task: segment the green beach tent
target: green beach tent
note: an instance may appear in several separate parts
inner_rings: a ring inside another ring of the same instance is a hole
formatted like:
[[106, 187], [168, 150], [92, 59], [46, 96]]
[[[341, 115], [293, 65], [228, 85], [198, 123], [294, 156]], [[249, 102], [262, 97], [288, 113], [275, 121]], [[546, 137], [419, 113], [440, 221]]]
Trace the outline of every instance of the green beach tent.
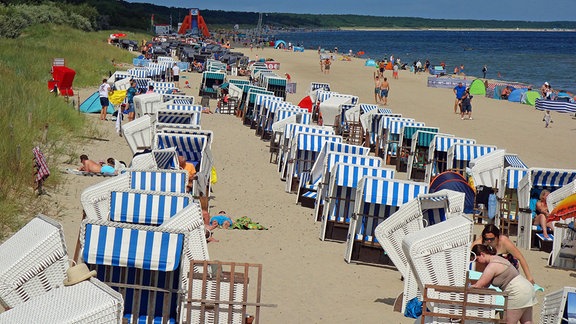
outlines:
[[480, 79], [475, 79], [470, 85], [470, 94], [473, 95], [478, 95], [485, 96], [486, 94], [486, 88], [484, 82]]
[[529, 105], [534, 106], [535, 104], [535, 100], [541, 98], [540, 94], [538, 91], [530, 90], [525, 93], [525, 103]]

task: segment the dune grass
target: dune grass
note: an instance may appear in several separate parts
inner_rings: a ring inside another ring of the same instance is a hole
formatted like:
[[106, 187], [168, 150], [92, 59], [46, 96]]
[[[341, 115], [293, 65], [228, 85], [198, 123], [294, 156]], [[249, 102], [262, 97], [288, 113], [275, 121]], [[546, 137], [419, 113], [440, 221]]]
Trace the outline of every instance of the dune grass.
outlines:
[[[85, 32], [62, 26], [46, 25], [39, 25], [28, 28], [18, 39], [0, 39], [0, 96], [1, 100], [0, 117], [0, 189], [0, 241], [4, 240], [8, 234], [18, 229], [40, 210], [37, 205], [41, 203], [32, 190], [34, 169], [32, 155], [32, 148], [39, 145], [46, 156], [52, 173], [45, 185], [53, 188], [58, 185], [59, 176], [55, 166], [56, 161], [61, 161], [64, 156], [76, 156], [74, 146], [93, 129], [81, 114], [70, 103], [65, 101], [63, 97], [56, 97], [48, 91], [47, 82], [51, 77], [50, 71], [53, 58], [64, 58], [67, 66], [75, 70], [74, 88], [97, 87], [103, 78], [116, 70], [111, 61], [131, 63], [134, 54], [109, 45], [106, 41], [111, 31]], [[137, 40], [150, 37], [143, 34], [128, 33], [129, 38]], [[47, 141], [42, 143], [44, 129], [48, 124]]]

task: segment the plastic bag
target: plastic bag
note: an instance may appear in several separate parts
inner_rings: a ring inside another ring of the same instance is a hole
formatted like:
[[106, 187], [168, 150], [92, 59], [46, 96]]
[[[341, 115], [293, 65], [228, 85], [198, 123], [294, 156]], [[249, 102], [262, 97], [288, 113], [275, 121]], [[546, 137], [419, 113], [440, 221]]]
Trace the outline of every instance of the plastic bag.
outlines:
[[497, 199], [495, 194], [490, 194], [488, 198], [488, 215], [489, 219], [494, 219], [496, 212]]
[[211, 170], [210, 182], [212, 185], [216, 183], [217, 183], [218, 179], [217, 174], [215, 167], [212, 167]]
[[422, 313], [422, 302], [416, 297], [412, 299], [406, 304], [406, 306], [404, 316], [411, 318], [418, 318]]

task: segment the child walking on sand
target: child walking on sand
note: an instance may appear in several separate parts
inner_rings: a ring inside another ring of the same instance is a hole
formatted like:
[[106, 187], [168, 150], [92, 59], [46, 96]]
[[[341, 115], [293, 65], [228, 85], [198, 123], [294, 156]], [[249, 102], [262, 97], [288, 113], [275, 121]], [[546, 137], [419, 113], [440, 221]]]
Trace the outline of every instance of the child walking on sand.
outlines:
[[545, 110], [545, 111], [544, 115], [543, 120], [545, 123], [545, 128], [549, 128], [553, 122], [553, 120], [551, 118], [550, 110]]

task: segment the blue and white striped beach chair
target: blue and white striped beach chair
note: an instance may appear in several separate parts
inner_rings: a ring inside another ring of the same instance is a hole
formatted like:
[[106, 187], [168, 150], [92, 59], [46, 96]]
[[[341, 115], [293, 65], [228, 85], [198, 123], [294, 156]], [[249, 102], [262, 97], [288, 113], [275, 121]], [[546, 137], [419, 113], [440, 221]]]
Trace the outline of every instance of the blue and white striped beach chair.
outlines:
[[210, 147], [207, 145], [208, 139], [202, 135], [175, 134], [167, 133], [157, 133], [155, 140], [155, 147], [160, 149], [172, 147], [176, 147], [178, 155], [183, 156], [187, 162], [193, 163], [195, 165], [197, 172], [197, 181], [193, 181], [193, 195], [196, 196], [206, 195], [210, 189], [210, 181], [211, 171], [213, 164], [213, 159]]
[[450, 137], [454, 137], [453, 135], [417, 130], [413, 135], [411, 143], [410, 154], [409, 154], [407, 170], [407, 178], [410, 180], [422, 180], [425, 178], [426, 168], [429, 162], [428, 160], [430, 147], [436, 135], [442, 135]]
[[181, 193], [185, 193], [188, 180], [188, 173], [183, 170], [143, 170], [127, 169], [122, 174], [86, 188], [81, 195], [81, 202], [87, 219], [99, 219], [103, 220], [107, 219], [110, 206], [110, 192], [117, 190], [137, 190]]
[[347, 235], [347, 246], [345, 256], [346, 262], [358, 262], [385, 265], [393, 265], [392, 260], [382, 250], [378, 240], [375, 235], [375, 230], [377, 226], [388, 218], [392, 218], [398, 209], [405, 204], [419, 196], [428, 192], [428, 184], [409, 181], [382, 178], [367, 176], [360, 179], [358, 183], [356, 192], [353, 217], [351, 217]]
[[314, 221], [321, 221], [325, 202], [328, 196], [329, 187], [331, 176], [331, 172], [336, 164], [340, 163], [372, 167], [383, 167], [383, 162], [380, 158], [372, 156], [352, 154], [336, 153], [329, 153], [325, 162], [321, 167], [322, 173], [320, 179], [316, 178], [315, 183], [317, 182], [316, 187]]
[[[536, 232], [542, 230], [537, 226], [532, 226], [533, 219], [536, 215], [535, 211], [531, 207], [531, 199], [537, 200], [539, 198], [532, 198], [538, 196], [541, 189], [546, 189], [552, 192], [549, 197], [558, 189], [576, 180], [576, 170], [572, 169], [529, 168], [528, 172], [520, 181], [518, 185], [519, 220], [518, 229], [518, 238], [517, 245], [522, 248], [529, 249], [535, 246], [535, 241], [533, 236]], [[550, 204], [548, 208], [553, 208], [554, 204]]]
[[211, 147], [214, 138], [214, 134], [212, 130], [204, 130], [200, 129], [198, 125], [192, 125], [172, 124], [156, 123], [155, 125], [156, 133], [180, 134], [193, 135], [199, 135], [206, 136], [207, 142], [207, 147]]
[[295, 123], [286, 123], [285, 126], [284, 131], [279, 137], [279, 157], [278, 170], [281, 174], [281, 180], [285, 179], [286, 164], [290, 154], [290, 150], [292, 146], [292, 142], [297, 139], [297, 134], [305, 132], [308, 133], [318, 134], [333, 135], [334, 131], [332, 127], [299, 124]]
[[[197, 109], [193, 109], [194, 106], [186, 106], [190, 108], [185, 110], [165, 109], [158, 109], [157, 114], [157, 123], [172, 124], [192, 125], [199, 126], [201, 118], [201, 112], [197, 111]], [[179, 107], [185, 107], [184, 105]]]
[[[490, 145], [466, 144], [456, 143], [450, 147], [447, 153], [447, 169], [460, 173], [463, 176], [469, 164], [470, 161], [477, 158], [492, 152], [496, 150], [496, 146]], [[488, 185], [491, 187], [493, 185]]]
[[[315, 200], [318, 187], [322, 178], [323, 171], [326, 167], [331, 169], [330, 161], [330, 155], [334, 154], [335, 155], [341, 154], [365, 156], [369, 155], [369, 149], [364, 147], [338, 142], [327, 142], [322, 148], [314, 164], [309, 172], [302, 172], [297, 197], [297, 203], [302, 201], [301, 199], [304, 194], [306, 198]], [[308, 192], [314, 192], [312, 194]]]
[[84, 220], [81, 229], [81, 258], [92, 270], [96, 270], [98, 278], [121, 293], [125, 302], [124, 317], [131, 323], [177, 323], [182, 312], [183, 302], [189, 285], [188, 272], [197, 272], [197, 269], [190, 269], [190, 260], [208, 260], [208, 255], [200, 207], [196, 204], [192, 204], [180, 211], [180, 215], [174, 217], [174, 223], [167, 222], [159, 226], [149, 226], [107, 221]]
[[454, 137], [453, 135], [441, 134], [437, 134], [431, 142], [428, 154], [425, 177], [425, 182], [429, 182], [434, 176], [447, 170], [447, 153], [449, 148], [456, 143], [471, 144], [475, 144], [477, 140], [464, 138]]
[[356, 195], [356, 191], [358, 183], [362, 177], [367, 176], [378, 177], [388, 179], [393, 179], [395, 174], [395, 170], [386, 168], [338, 163], [331, 169], [328, 191], [325, 201], [325, 205], [322, 212], [322, 224], [319, 236], [321, 240], [331, 240], [345, 242], [347, 238], [348, 228], [353, 211]]
[[296, 139], [291, 143], [290, 154], [289, 158], [286, 163], [286, 192], [291, 192], [296, 191], [298, 187], [299, 179], [301, 173], [310, 171], [320, 151], [325, 143], [330, 142], [342, 142], [342, 136], [311, 133], [298, 133]]
[[[327, 142], [322, 148], [309, 172], [302, 172], [300, 180], [300, 184], [298, 187], [298, 191], [296, 203], [302, 202], [301, 198], [304, 194], [306, 198], [316, 200], [316, 193], [321, 180], [322, 180], [322, 174], [325, 167], [330, 160], [329, 156], [332, 154], [343, 154], [365, 156], [371, 152], [368, 148], [356, 145], [337, 142]], [[313, 191], [313, 194], [308, 193]]]
[[389, 120], [387, 129], [385, 129], [385, 134], [382, 138], [386, 141], [383, 143], [378, 143], [377, 148], [383, 147], [383, 157], [387, 162], [387, 164], [396, 165], [396, 161], [399, 157], [399, 150], [402, 140], [400, 136], [403, 128], [407, 126], [424, 127], [426, 123], [420, 122], [411, 121], [395, 120]]
[[273, 95], [265, 94], [257, 94], [255, 98], [253, 118], [253, 122], [256, 127], [256, 135], [260, 135], [262, 131], [262, 128], [264, 124], [267, 113], [269, 102], [284, 102], [284, 98], [278, 97]]
[[412, 141], [414, 134], [418, 131], [423, 131], [435, 133], [439, 133], [439, 128], [435, 127], [420, 126], [404, 125], [401, 130], [399, 147], [398, 152], [399, 159], [398, 157], [396, 165], [396, 170], [400, 172], [407, 172], [408, 161], [411, 153]]

